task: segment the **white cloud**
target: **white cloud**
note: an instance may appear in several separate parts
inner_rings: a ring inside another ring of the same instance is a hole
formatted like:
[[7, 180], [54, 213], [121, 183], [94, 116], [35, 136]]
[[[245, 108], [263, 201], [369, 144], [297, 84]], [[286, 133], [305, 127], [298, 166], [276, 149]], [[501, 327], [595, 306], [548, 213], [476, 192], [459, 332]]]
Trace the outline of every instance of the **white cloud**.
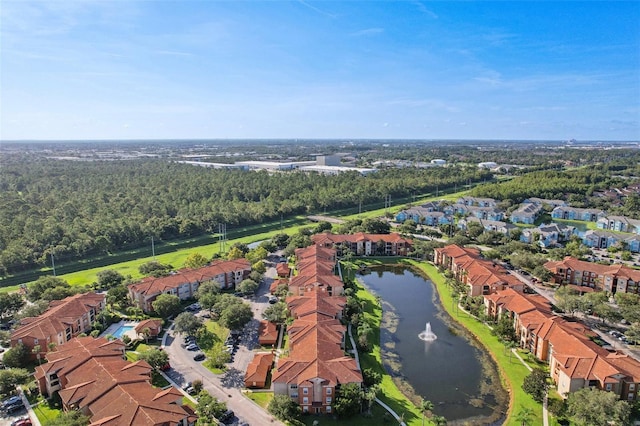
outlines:
[[353, 36], [358, 36], [356, 37], [363, 36], [371, 36], [383, 33], [385, 29], [377, 27], [375, 28], [370, 28], [357, 31], [351, 34]]

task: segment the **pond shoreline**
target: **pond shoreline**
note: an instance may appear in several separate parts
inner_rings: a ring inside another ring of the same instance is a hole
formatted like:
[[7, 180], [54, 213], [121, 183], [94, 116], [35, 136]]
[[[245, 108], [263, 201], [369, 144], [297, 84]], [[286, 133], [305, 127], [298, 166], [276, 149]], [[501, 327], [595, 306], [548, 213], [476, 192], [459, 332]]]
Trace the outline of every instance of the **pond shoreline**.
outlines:
[[[397, 268], [409, 271], [427, 281], [433, 286], [431, 296], [435, 310], [434, 314], [447, 326], [451, 334], [461, 336], [467, 344], [475, 349], [476, 357], [481, 369], [481, 376], [478, 386], [479, 394], [474, 397], [470, 395], [469, 405], [479, 407], [486, 404], [486, 400], [491, 401], [486, 407], [490, 410], [490, 414], [485, 414], [453, 420], [449, 420], [448, 424], [453, 425], [472, 424], [499, 425], [504, 422], [509, 406], [509, 391], [504, 387], [499, 367], [491, 353], [476, 337], [473, 333], [466, 329], [462, 324], [455, 320], [443, 305], [436, 285], [426, 272], [413, 265], [395, 260], [395, 262], [376, 265], [369, 264], [367, 269], [374, 270], [378, 267]], [[395, 350], [394, 334], [399, 321], [399, 317], [392, 304], [381, 298], [382, 318], [380, 326], [380, 339], [381, 359], [384, 369], [391, 378], [396, 386], [406, 398], [414, 403], [418, 402], [421, 397], [401, 372], [402, 362], [399, 355]], [[355, 278], [368, 292], [377, 297], [376, 291], [366, 284], [359, 273]]]

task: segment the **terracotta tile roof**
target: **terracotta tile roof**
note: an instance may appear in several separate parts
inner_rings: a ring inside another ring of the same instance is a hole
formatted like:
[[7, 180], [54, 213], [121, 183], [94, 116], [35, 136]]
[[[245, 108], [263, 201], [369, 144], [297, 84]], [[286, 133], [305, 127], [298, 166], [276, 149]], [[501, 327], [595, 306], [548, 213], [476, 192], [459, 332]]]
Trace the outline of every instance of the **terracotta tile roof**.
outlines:
[[274, 279], [270, 285], [269, 290], [272, 294], [276, 292], [278, 286], [282, 284], [288, 285], [288, 280], [286, 279]]
[[163, 320], [158, 318], [152, 318], [150, 319], [142, 320], [135, 326], [134, 330], [139, 334], [147, 327], [152, 330], [157, 329], [163, 325]]
[[259, 324], [258, 331], [258, 335], [260, 344], [268, 344], [264, 342], [275, 342], [278, 337], [278, 330], [276, 324], [269, 322], [270, 321], [261, 320]]
[[346, 298], [341, 296], [323, 297], [316, 293], [310, 293], [309, 295], [301, 296], [291, 296], [286, 299], [287, 305], [293, 318], [297, 318], [317, 312], [322, 313], [333, 318], [337, 318], [343, 310], [346, 303]]
[[111, 341], [101, 338], [84, 337], [73, 339], [57, 351], [46, 353], [48, 363], [36, 368], [36, 378], [43, 378], [46, 373], [56, 372], [62, 384], [59, 394], [65, 406], [78, 408], [89, 413], [92, 424], [115, 426], [176, 424], [190, 415], [181, 406], [182, 394], [174, 388], [160, 389], [152, 387], [150, 383], [151, 368], [145, 361], [130, 362], [123, 359], [123, 343], [117, 340]]
[[410, 239], [403, 238], [400, 234], [396, 233], [384, 234], [368, 234], [360, 232], [353, 234], [336, 234], [324, 233], [312, 235], [311, 239], [315, 244], [326, 245], [329, 243], [336, 244], [344, 242], [356, 243], [357, 242], [370, 241], [374, 242], [383, 241], [389, 243], [412, 243]]
[[269, 371], [270, 371], [275, 357], [273, 353], [256, 353], [247, 368], [244, 380], [246, 386], [253, 382], [265, 382]]
[[278, 276], [283, 277], [288, 277], [290, 273], [290, 269], [287, 263], [281, 262], [283, 263], [278, 263], [276, 266], [276, 271]]
[[128, 286], [134, 293], [150, 295], [161, 293], [169, 289], [176, 288], [184, 284], [189, 283], [204, 282], [215, 278], [220, 275], [235, 272], [241, 270], [250, 270], [251, 266], [249, 261], [245, 259], [237, 259], [233, 260], [218, 260], [204, 267], [195, 269], [182, 269], [171, 275], [160, 277], [147, 277], [137, 283]]
[[[290, 353], [288, 357], [278, 359], [278, 369], [273, 373], [273, 382], [302, 384], [311, 379], [321, 378], [326, 384], [334, 386], [339, 383], [362, 382], [362, 374], [358, 369], [354, 359], [345, 356], [342, 344], [346, 329], [338, 320], [346, 303], [346, 298], [338, 296], [329, 296], [328, 293], [306, 292], [304, 296], [291, 296], [286, 299], [288, 308], [294, 321], [288, 328]], [[290, 288], [311, 285], [315, 287], [329, 285], [333, 287], [343, 287], [343, 282], [334, 274], [335, 250], [314, 246], [296, 251], [298, 274], [290, 279]], [[361, 238], [356, 235], [348, 238]], [[326, 237], [320, 236], [320, 240]]]
[[104, 306], [105, 294], [89, 293], [72, 295], [62, 300], [52, 301], [46, 311], [38, 317], [26, 318], [22, 320], [20, 326], [12, 332], [11, 339], [16, 340], [27, 336], [44, 340], [48, 337], [56, 335], [59, 333], [64, 333], [67, 327], [75, 325], [78, 319], [93, 309], [96, 314], [100, 311], [99, 306]]

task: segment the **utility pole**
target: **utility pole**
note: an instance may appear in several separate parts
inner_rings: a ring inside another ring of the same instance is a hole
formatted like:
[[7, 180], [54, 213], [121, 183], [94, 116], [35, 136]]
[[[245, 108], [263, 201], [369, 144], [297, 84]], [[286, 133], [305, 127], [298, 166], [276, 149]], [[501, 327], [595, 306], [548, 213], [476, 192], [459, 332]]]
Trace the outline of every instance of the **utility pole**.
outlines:
[[220, 253], [224, 253], [226, 249], [225, 245], [226, 239], [226, 224], [219, 223], [219, 233]]
[[51, 252], [51, 256], [52, 268], [54, 278], [56, 276], [55, 265], [53, 250]]

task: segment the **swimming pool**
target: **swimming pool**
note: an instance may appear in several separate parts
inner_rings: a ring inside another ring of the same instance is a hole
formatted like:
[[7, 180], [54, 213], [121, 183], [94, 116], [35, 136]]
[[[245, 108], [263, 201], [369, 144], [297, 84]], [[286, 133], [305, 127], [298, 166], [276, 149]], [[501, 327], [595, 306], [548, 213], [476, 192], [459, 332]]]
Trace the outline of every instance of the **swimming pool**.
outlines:
[[121, 339], [123, 334], [134, 329], [134, 326], [130, 325], [122, 325], [116, 330], [112, 333], [113, 337]]

